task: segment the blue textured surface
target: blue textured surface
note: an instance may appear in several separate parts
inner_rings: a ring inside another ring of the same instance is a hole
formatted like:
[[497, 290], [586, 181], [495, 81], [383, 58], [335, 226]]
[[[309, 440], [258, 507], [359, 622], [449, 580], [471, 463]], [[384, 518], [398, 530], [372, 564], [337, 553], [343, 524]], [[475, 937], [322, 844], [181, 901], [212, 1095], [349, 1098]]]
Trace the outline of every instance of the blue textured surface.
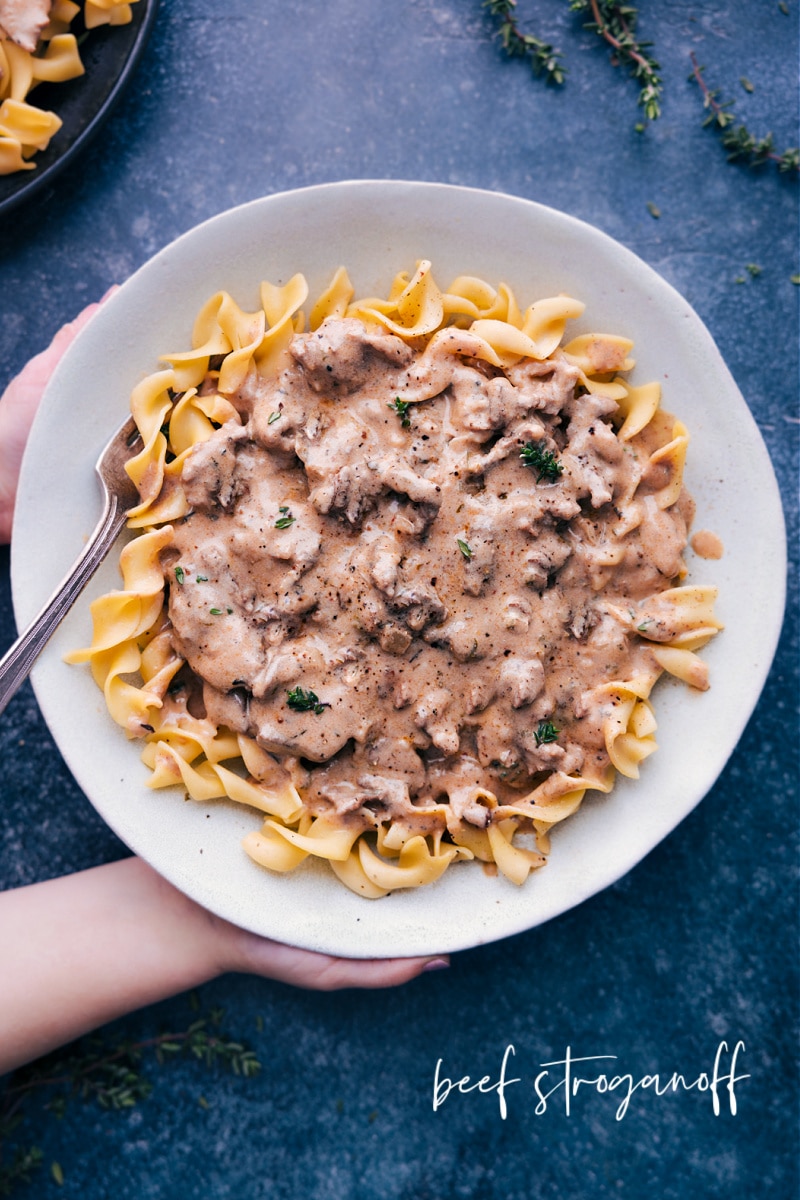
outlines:
[[[458, 956], [450, 969], [391, 993], [315, 995], [252, 979], [229, 977], [200, 990], [201, 1007], [224, 1006], [224, 1028], [253, 1045], [265, 1067], [254, 1081], [217, 1075], [189, 1062], [151, 1068], [154, 1093], [135, 1110], [112, 1114], [77, 1104], [61, 1122], [32, 1105], [20, 1137], [42, 1145], [45, 1165], [26, 1194], [67, 1198], [319, 1197], [339, 1200], [556, 1197], [794, 1197], [797, 1193], [797, 591], [794, 571], [780, 651], [754, 719], [714, 790], [672, 836], [617, 885], [539, 930]], [[0, 386], [81, 309], [187, 227], [234, 204], [286, 188], [345, 178], [415, 178], [492, 188], [543, 202], [592, 222], [637, 252], [685, 295], [708, 325], [748, 402], [768, 445], [785, 496], [792, 562], [797, 562], [798, 303], [798, 184], [773, 170], [730, 165], [712, 132], [702, 129], [701, 97], [689, 76], [691, 49], [754, 132], [774, 131], [777, 146], [797, 145], [798, 5], [740, 0], [642, 5], [641, 33], [654, 43], [666, 85], [663, 117], [643, 134], [637, 133], [636, 87], [559, 0], [519, 0], [518, 15], [564, 51], [570, 76], [561, 90], [532, 79], [525, 65], [503, 60], [480, 0], [299, 0], [295, 4], [163, 0], [154, 33], [132, 86], [100, 141], [44, 196], [0, 227]], [[3, 803], [0, 878], [9, 887], [93, 865], [126, 853], [71, 782], [26, 685], [0, 721]], [[532, 1082], [542, 1065], [566, 1054], [618, 1056], [586, 1073], [681, 1074], [690, 1082], [711, 1071], [717, 1046], [744, 1041], [735, 1117], [723, 1089], [718, 1117], [708, 1092], [636, 1093], [623, 1120], [614, 1119], [619, 1097], [582, 1089], [568, 1116], [560, 1092], [538, 1116]], [[496, 1093], [453, 1095], [434, 1114], [431, 1101], [436, 1061], [448, 1075], [497, 1078], [505, 1048], [514, 1043], [507, 1119], [502, 1120]], [[110, 1033], [137, 1040], [186, 1023], [196, 1015], [184, 997], [120, 1021]], [[4, 553], [1, 636], [7, 644], [13, 631]], [[61, 1187], [45, 1168], [53, 1159], [64, 1167]]]

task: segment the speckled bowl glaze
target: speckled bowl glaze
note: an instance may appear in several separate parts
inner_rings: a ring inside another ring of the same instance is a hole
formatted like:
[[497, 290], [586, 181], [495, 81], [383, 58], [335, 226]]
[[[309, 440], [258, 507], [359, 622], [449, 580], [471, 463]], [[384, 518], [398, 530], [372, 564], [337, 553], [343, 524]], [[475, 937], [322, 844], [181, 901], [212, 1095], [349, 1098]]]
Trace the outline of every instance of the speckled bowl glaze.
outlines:
[[395, 274], [428, 257], [442, 287], [460, 273], [509, 283], [521, 304], [561, 291], [585, 301], [586, 311], [570, 332], [605, 331], [627, 335], [635, 341], [633, 381], [659, 380], [665, 407], [687, 423], [692, 437], [685, 479], [697, 503], [696, 528], [712, 528], [726, 545], [722, 560], [704, 561], [689, 553], [690, 580], [717, 585], [724, 631], [702, 652], [710, 667], [712, 689], [703, 695], [665, 678], [653, 690], [660, 750], [643, 764], [640, 781], [620, 780], [610, 796], [592, 796], [554, 835], [550, 861], [520, 888], [469, 863], [453, 867], [435, 885], [369, 902], [347, 891], [325, 867], [308, 861], [290, 876], [276, 876], [256, 866], [241, 849], [242, 836], [260, 825], [259, 815], [226, 802], [187, 803], [182, 789], [150, 791], [139, 750], [111, 720], [88, 668], [66, 667], [61, 655], [90, 639], [89, 599], [119, 585], [116, 554], [112, 554], [40, 658], [33, 682], [46, 720], [77, 781], [118, 836], [176, 885], [209, 909], [251, 930], [305, 948], [361, 958], [453, 951], [519, 933], [580, 903], [630, 870], [686, 816], [714, 784], [755, 707], [772, 659], [783, 614], [786, 558], [783, 518], [771, 464], [750, 412], [702, 322], [683, 298], [645, 263], [600, 231], [569, 216], [512, 196], [427, 183], [358, 180], [269, 196], [214, 217], [167, 246], [124, 284], [75, 341], [51, 381], [34, 426], [23, 467], [13, 542], [12, 573], [18, 624], [28, 622], [70, 565], [98, 517], [99, 497], [92, 466], [109, 433], [125, 415], [132, 386], [157, 366], [158, 354], [188, 346], [195, 314], [210, 295], [225, 288], [245, 307], [256, 307], [261, 279], [281, 283], [300, 270], [315, 294], [344, 263], [360, 295], [384, 292]]

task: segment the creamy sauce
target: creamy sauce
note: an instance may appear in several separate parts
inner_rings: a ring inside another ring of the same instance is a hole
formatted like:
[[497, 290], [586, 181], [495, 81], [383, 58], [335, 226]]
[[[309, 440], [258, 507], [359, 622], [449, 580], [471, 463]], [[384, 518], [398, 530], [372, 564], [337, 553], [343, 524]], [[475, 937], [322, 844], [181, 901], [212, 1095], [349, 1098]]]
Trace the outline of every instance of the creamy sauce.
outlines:
[[[278, 377], [264, 381], [253, 370], [233, 400], [244, 423], [228, 423], [190, 453], [182, 477], [192, 512], [174, 526], [174, 541], [164, 558], [173, 641], [191, 668], [188, 703], [220, 725], [249, 734], [287, 767], [311, 810], [369, 826], [389, 818], [429, 833], [431, 818], [417, 809], [447, 799], [456, 818], [483, 828], [489, 813], [474, 797], [479, 785], [507, 802], [555, 770], [600, 776], [608, 761], [602, 730], [604, 703], [591, 694], [598, 685], [654, 669], [652, 654], [635, 630], [638, 606], [679, 579], [693, 505], [686, 492], [665, 512], [654, 502], [670, 468], [649, 462], [650, 453], [671, 438], [672, 418], [662, 412], [630, 443], [619, 441], [611, 422], [616, 404], [578, 389], [576, 369], [559, 353], [545, 363], [526, 360], [504, 372], [470, 358], [471, 335], [454, 328], [420, 349], [352, 319], [328, 319], [316, 332], [295, 336]], [[544, 475], [520, 456], [527, 445], [549, 453], [562, 471]], [[307, 712], [290, 707], [297, 688], [319, 702]], [[663, 620], [657, 640], [675, 635]]]
[[707, 530], [696, 531], [690, 540], [691, 547], [699, 557], [710, 560], [717, 560], [722, 558], [724, 551], [724, 547], [720, 538], [712, 532]]

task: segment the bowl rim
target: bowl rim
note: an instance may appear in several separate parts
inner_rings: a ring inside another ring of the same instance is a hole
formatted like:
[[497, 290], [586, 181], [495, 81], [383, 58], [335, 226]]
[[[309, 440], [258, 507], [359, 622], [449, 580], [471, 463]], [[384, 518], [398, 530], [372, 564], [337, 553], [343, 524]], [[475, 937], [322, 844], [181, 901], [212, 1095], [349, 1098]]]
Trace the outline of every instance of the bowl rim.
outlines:
[[[753, 440], [759, 470], [767, 470], [772, 484], [762, 481], [762, 497], [768, 498], [772, 524], [770, 622], [750, 678], [749, 700], [740, 713], [735, 735], [717, 757], [713, 771], [703, 774], [700, 789], [669, 828], [645, 848], [623, 858], [598, 883], [574, 878], [575, 901], [551, 905], [539, 919], [533, 903], [514, 906], [504, 895], [492, 897], [503, 914], [500, 920], [480, 916], [463, 926], [452, 920], [438, 941], [408, 929], [396, 915], [408, 893], [390, 895], [373, 907], [391, 912], [391, 932], [381, 940], [374, 930], [375, 921], [360, 918], [350, 906], [344, 905], [345, 927], [320, 932], [318, 906], [296, 921], [287, 935], [262, 921], [228, 893], [221, 898], [193, 885], [185, 865], [168, 864], [135, 846], [154, 866], [190, 895], [236, 923], [307, 948], [356, 957], [442, 952], [461, 949], [515, 934], [554, 917], [615, 882], [661, 841], [696, 805], [723, 769], [761, 693], [777, 643], [785, 601], [786, 550], [782, 508], [769, 456], [747, 406], [705, 325], [676, 289], [633, 252], [602, 231], [576, 217], [523, 198], [497, 191], [407, 180], [354, 180], [319, 184], [258, 198], [219, 213], [180, 235], [139, 268], [108, 302], [96, 319], [79, 335], [52, 378], [31, 436], [32, 451], [23, 464], [20, 496], [28, 502], [37, 490], [37, 447], [48, 439], [48, 424], [57, 411], [57, 397], [62, 390], [74, 391], [83, 364], [104, 330], [113, 330], [142, 301], [139, 293], [164, 282], [164, 271], [176, 255], [179, 260], [212, 233], [216, 237], [226, 224], [256, 220], [265, 212], [289, 205], [312, 209], [338, 195], [352, 213], [357, 193], [362, 207], [373, 205], [378, 194], [391, 193], [400, 207], [414, 194], [418, 203], [453, 206], [465, 198], [471, 204], [509, 206], [527, 218], [602, 247], [621, 266], [642, 276], [650, 292], [669, 300], [670, 322], [688, 322], [694, 339], [691, 346], [717, 374], [716, 381], [729, 397], [738, 397], [738, 419]], [[24, 561], [31, 547], [30, 522], [20, 504], [12, 544], [12, 576], [15, 608], [19, 621], [32, 617], [35, 592], [44, 600], [42, 581], [32, 578], [31, 564]], [[34, 684], [42, 710], [60, 745], [63, 738], [63, 720], [53, 707], [52, 687], [42, 663], [34, 673]], [[526, 884], [528, 888], [553, 871], [557, 856], [575, 842], [566, 829], [559, 835], [552, 862]], [[98, 807], [104, 818], [125, 842], [132, 844], [126, 824]], [[169, 825], [151, 805], [148, 810], [160, 837]], [[70, 746], [60, 746], [79, 783], [87, 790], [74, 766]], [[611, 796], [626, 792], [621, 807], [631, 813], [628, 790], [622, 782]], [[450, 871], [441, 882], [421, 891], [435, 898]], [[291, 900], [285, 899], [277, 910], [284, 915]], [[391, 264], [395, 271], [410, 265], [404, 261]], [[206, 296], [195, 296], [195, 312]], [[597, 803], [584, 803], [587, 812], [598, 808]], [[326, 901], [331, 892], [324, 888], [321, 894]]]

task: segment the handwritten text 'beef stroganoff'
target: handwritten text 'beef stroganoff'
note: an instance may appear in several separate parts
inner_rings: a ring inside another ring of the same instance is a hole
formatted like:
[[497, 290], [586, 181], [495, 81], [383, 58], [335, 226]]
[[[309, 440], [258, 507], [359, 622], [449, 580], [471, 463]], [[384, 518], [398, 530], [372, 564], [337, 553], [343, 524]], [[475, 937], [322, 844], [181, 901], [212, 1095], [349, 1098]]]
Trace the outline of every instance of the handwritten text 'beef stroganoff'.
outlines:
[[617, 1122], [625, 1118], [635, 1094], [649, 1091], [659, 1098], [685, 1093], [709, 1093], [714, 1114], [719, 1115], [726, 1107], [733, 1116], [737, 1113], [736, 1085], [751, 1077], [748, 1073], [737, 1074], [738, 1057], [745, 1051], [745, 1043], [739, 1040], [732, 1047], [720, 1040], [709, 1068], [698, 1071], [643, 1074], [637, 1078], [633, 1073], [619, 1070], [617, 1054], [577, 1055], [568, 1045], [563, 1058], [541, 1063], [536, 1074], [525, 1072], [519, 1077], [512, 1076], [516, 1051], [512, 1044], [506, 1046], [498, 1074], [473, 1077], [467, 1074], [449, 1078], [443, 1058], [437, 1059], [433, 1085], [433, 1111], [437, 1112], [454, 1095], [495, 1095], [501, 1118], [506, 1119], [508, 1112], [507, 1092], [514, 1087], [534, 1101], [533, 1114], [541, 1117], [548, 1112], [561, 1111], [568, 1117], [577, 1112], [590, 1094], [611, 1096], [616, 1102], [614, 1112]]

